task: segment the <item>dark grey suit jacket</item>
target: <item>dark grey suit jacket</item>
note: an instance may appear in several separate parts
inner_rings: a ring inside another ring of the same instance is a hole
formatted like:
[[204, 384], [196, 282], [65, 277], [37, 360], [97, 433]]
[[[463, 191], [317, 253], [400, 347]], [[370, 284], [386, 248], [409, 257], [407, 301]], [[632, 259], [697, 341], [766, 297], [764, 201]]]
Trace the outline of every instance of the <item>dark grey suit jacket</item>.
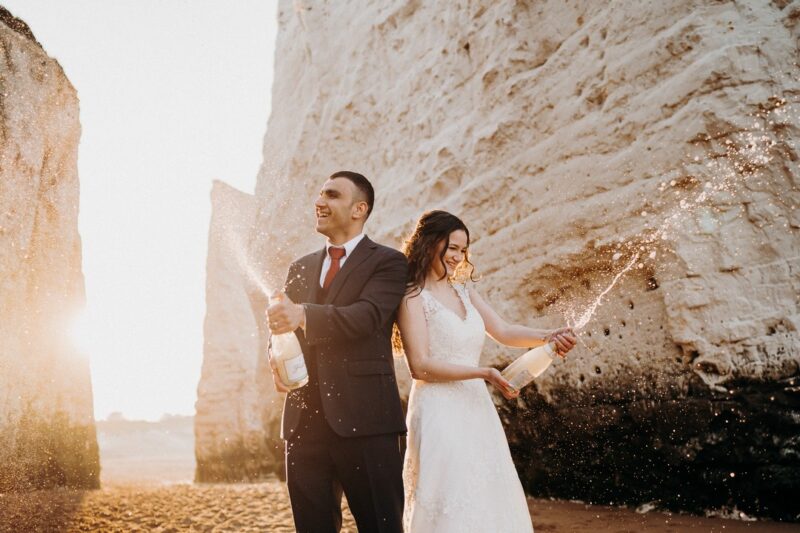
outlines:
[[[282, 421], [282, 438], [289, 438], [298, 426], [303, 409], [321, 403], [321, 415], [338, 435], [348, 437], [407, 432], [394, 371], [391, 336], [397, 309], [405, 291], [408, 260], [399, 251], [376, 243], [365, 236], [346, 260], [323, 298], [319, 280], [326, 249], [305, 256], [290, 265], [284, 290], [291, 301], [304, 304], [306, 315], [306, 328], [295, 331], [303, 351], [310, 378], [309, 384], [287, 394]], [[319, 393], [315, 399], [309, 395]]]

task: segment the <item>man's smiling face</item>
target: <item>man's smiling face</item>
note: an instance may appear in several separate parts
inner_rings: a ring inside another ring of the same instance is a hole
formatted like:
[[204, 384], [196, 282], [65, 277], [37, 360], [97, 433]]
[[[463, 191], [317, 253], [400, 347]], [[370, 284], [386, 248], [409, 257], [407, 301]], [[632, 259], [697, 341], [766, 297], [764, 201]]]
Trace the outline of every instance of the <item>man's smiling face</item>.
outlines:
[[353, 217], [355, 198], [357, 191], [355, 185], [347, 178], [333, 178], [326, 181], [323, 185], [315, 204], [316, 223], [315, 227], [316, 231], [329, 237], [333, 234], [347, 230], [355, 221]]

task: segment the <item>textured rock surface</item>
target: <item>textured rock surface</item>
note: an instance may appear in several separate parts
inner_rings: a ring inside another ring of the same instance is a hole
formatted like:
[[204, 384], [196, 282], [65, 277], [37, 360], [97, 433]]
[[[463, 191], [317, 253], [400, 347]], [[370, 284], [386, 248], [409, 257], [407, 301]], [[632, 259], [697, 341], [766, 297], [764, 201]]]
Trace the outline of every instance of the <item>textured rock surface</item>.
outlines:
[[80, 239], [77, 227], [79, 186], [77, 168], [77, 155], [80, 130], [77, 94], [56, 61], [46, 55], [25, 24], [0, 7], [0, 234], [0, 465], [0, 492], [38, 487], [68, 486], [89, 488], [98, 486], [99, 463], [93, 416], [92, 395], [88, 359], [76, 352], [67, 336], [68, 326], [84, 300]]
[[262, 356], [261, 339], [250, 301], [258, 302], [258, 291], [247, 274], [247, 235], [255, 220], [256, 204], [253, 196], [236, 190], [216, 181], [211, 194], [212, 215], [208, 250], [206, 296], [207, 308], [204, 330], [204, 356], [195, 417], [196, 480], [203, 482], [256, 480], [272, 472], [280, 472], [283, 445], [278, 436], [281, 400], [273, 388], [270, 374]]
[[[662, 506], [694, 509], [735, 505], [751, 513], [794, 518], [800, 510], [789, 494], [799, 489], [798, 396], [800, 262], [798, 167], [800, 2], [588, 2], [461, 1], [441, 4], [411, 0], [385, 3], [281, 2], [273, 103], [256, 195], [261, 203], [252, 248], [269, 272], [285, 271], [287, 260], [320, 245], [313, 231], [311, 203], [325, 176], [343, 167], [362, 171], [375, 182], [379, 198], [367, 231], [380, 241], [398, 246], [422, 211], [440, 206], [461, 216], [471, 228], [473, 261], [484, 278], [477, 286], [505, 318], [551, 327], [584, 310], [637, 253], [633, 268], [608, 295], [581, 334], [582, 342], [566, 362], [558, 363], [514, 404], [498, 402], [523, 482], [530, 493], [598, 501], [657, 502]], [[489, 344], [485, 361], [503, 365], [515, 352]]]

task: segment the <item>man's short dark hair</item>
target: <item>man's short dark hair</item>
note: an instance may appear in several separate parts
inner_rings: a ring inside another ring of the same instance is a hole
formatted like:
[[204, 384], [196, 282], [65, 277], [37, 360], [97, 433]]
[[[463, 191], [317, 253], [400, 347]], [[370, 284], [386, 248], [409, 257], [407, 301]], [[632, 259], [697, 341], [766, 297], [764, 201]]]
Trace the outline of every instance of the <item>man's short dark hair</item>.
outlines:
[[364, 196], [368, 207], [367, 213], [365, 219], [368, 218], [372, 211], [374, 202], [374, 191], [373, 187], [367, 178], [361, 174], [350, 171], [337, 171], [331, 175], [329, 179], [340, 178], [345, 178], [351, 181]]

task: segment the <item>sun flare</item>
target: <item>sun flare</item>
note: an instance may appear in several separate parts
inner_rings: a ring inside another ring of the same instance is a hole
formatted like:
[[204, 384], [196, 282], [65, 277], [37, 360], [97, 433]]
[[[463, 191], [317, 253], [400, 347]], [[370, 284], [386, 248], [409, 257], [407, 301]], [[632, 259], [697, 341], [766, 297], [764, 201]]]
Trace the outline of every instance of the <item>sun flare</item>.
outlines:
[[97, 323], [90, 314], [88, 308], [83, 308], [76, 313], [69, 322], [67, 330], [67, 334], [69, 341], [78, 354], [88, 358], [92, 356], [97, 346], [98, 336], [100, 328]]

